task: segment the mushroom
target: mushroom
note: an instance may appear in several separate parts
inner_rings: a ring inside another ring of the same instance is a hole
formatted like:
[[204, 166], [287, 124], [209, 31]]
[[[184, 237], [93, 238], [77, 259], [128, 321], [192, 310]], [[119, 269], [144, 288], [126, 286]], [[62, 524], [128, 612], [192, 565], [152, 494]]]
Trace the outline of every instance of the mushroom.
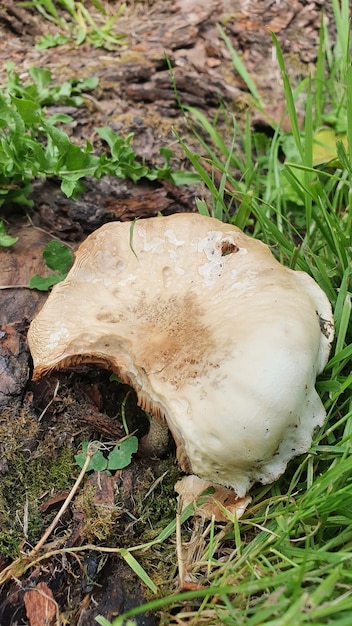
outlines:
[[74, 265], [65, 280], [54, 287], [43, 308], [31, 324], [28, 337], [33, 358], [35, 380], [55, 370], [83, 363], [93, 363], [111, 370], [135, 389], [141, 408], [167, 423], [176, 443], [178, 460], [185, 473], [193, 473], [205, 480], [233, 489], [239, 498], [244, 498], [254, 482], [271, 483], [281, 475], [292, 457], [308, 451], [315, 428], [324, 422], [325, 410], [315, 388], [315, 380], [326, 364], [333, 335], [333, 317], [328, 299], [316, 282], [304, 272], [287, 269], [275, 259], [267, 245], [246, 235], [236, 227], [199, 214], [177, 214], [172, 216], [141, 219], [133, 223], [108, 223], [90, 235], [78, 250]]

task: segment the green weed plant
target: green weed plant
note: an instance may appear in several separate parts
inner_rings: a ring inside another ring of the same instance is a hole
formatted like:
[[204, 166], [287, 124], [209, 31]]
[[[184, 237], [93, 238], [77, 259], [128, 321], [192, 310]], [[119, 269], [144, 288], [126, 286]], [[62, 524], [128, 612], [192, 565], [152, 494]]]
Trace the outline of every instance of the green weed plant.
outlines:
[[53, 272], [48, 276], [44, 277], [37, 274], [30, 279], [29, 288], [41, 291], [47, 291], [49, 288], [65, 279], [69, 270], [73, 263], [74, 258], [72, 253], [68, 247], [56, 240], [51, 240], [45, 247], [42, 255], [45, 261], [46, 265]]
[[70, 43], [78, 46], [85, 42], [97, 47], [111, 50], [125, 43], [125, 34], [114, 32], [115, 23], [124, 12], [126, 7], [126, 3], [120, 3], [116, 11], [111, 12], [108, 2], [92, 0], [90, 11], [87, 7], [87, 1], [65, 0], [31, 0], [20, 3], [24, 7], [35, 7], [43, 18], [55, 25], [56, 31], [42, 36], [37, 43], [36, 47], [40, 50]]
[[[132, 455], [137, 452], [138, 446], [138, 439], [134, 436], [128, 436], [116, 445], [110, 446], [105, 446], [105, 450], [103, 444], [99, 443], [96, 444], [96, 449], [92, 455], [86, 471], [102, 471], [106, 470], [110, 471], [114, 471], [122, 469], [126, 467], [131, 463]], [[82, 442], [82, 452], [81, 452], [75, 456], [75, 460], [79, 467], [83, 467], [87, 457], [88, 446], [92, 446], [94, 444], [87, 442]], [[107, 454], [103, 453], [108, 450]]]
[[[160, 153], [164, 159], [164, 163], [161, 167], [151, 168], [138, 158], [132, 147], [133, 134], [129, 134], [126, 138], [122, 138], [109, 127], [94, 129], [106, 148], [98, 155], [89, 141], [82, 147], [74, 143], [64, 129], [72, 120], [71, 116], [61, 113], [49, 114], [49, 106], [58, 103], [80, 107], [85, 102], [82, 94], [97, 87], [98, 79], [94, 77], [66, 81], [60, 85], [55, 84], [49, 70], [33, 67], [29, 70], [31, 80], [23, 84], [12, 64], [8, 64], [7, 83], [0, 88], [0, 206], [15, 204], [24, 206], [32, 206], [33, 202], [30, 198], [32, 183], [35, 179], [55, 178], [61, 182], [61, 190], [67, 197], [76, 197], [85, 189], [82, 180], [89, 175], [98, 179], [108, 175], [137, 182], [144, 177], [149, 180], [166, 179], [177, 185], [195, 182], [199, 179], [193, 172], [172, 171], [170, 161], [172, 154], [167, 148], [160, 148]], [[6, 233], [4, 222], [0, 220], [0, 246], [12, 246], [18, 239], [9, 237]]]

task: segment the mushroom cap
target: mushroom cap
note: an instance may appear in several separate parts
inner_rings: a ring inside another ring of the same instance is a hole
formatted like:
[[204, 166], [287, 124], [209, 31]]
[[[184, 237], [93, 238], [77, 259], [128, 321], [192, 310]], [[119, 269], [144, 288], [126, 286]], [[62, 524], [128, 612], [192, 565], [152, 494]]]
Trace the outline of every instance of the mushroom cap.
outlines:
[[88, 361], [110, 369], [135, 389], [141, 407], [159, 418], [165, 418], [177, 444], [177, 456], [182, 468], [205, 479], [232, 488], [242, 498], [254, 482], [270, 483], [283, 473], [289, 460], [309, 449], [314, 428], [324, 422], [325, 410], [315, 388], [316, 375], [322, 371], [327, 361], [333, 333], [333, 317], [328, 299], [314, 280], [304, 273], [288, 269], [275, 260], [268, 246], [246, 235], [236, 227], [199, 214], [177, 214], [172, 216], [142, 219], [133, 223], [110, 222], [91, 234], [79, 248], [74, 265], [65, 280], [54, 287], [45, 305], [31, 325], [28, 337], [34, 363], [34, 379], [53, 371]]

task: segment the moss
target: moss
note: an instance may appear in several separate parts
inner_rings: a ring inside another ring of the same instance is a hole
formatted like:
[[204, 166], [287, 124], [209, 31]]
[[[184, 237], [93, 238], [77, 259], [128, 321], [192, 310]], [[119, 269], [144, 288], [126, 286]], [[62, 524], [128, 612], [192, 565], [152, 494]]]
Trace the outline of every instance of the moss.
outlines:
[[0, 418], [0, 439], [3, 443], [1, 447], [2, 477], [0, 484], [0, 554], [12, 557], [17, 556], [18, 546], [25, 537], [29, 542], [34, 543], [38, 540], [43, 528], [43, 517], [40, 511], [40, 505], [44, 495], [70, 488], [72, 484], [73, 464], [73, 453], [71, 448], [67, 447], [57, 451], [52, 444], [50, 433], [46, 434], [43, 440], [38, 440], [40, 436], [40, 424], [27, 406], [20, 409], [5, 411]]
[[1, 472], [6, 471], [7, 465], [16, 459], [19, 451], [28, 446], [28, 442], [33, 440], [37, 436], [39, 429], [38, 420], [33, 414], [28, 406], [18, 406], [16, 405], [8, 409], [3, 410], [0, 415], [0, 452]]
[[[3, 452], [3, 478], [0, 484], [0, 553], [10, 558], [16, 558], [24, 538], [31, 544], [35, 544], [49, 524], [56, 511], [42, 515], [39, 505], [53, 494], [70, 487], [79, 470], [74, 461], [71, 444], [78, 429], [73, 418], [69, 419], [67, 409], [53, 427], [47, 427], [34, 416], [29, 409], [21, 409], [16, 413], [2, 415], [0, 419], [0, 430], [1, 440], [6, 442]], [[124, 488], [116, 493], [114, 507], [101, 506], [95, 502], [96, 488], [90, 482], [91, 478], [85, 480], [72, 506], [74, 525], [81, 535], [90, 542], [121, 547], [141, 544], [154, 539], [175, 517], [176, 502], [174, 485], [181, 473], [172, 456], [164, 459], [134, 459], [130, 474], [126, 474], [125, 481], [131, 477], [131, 490], [126, 490], [126, 502], [124, 502]], [[175, 570], [175, 552], [174, 537], [138, 555], [138, 560], [160, 589], [166, 594], [172, 592]]]
[[73, 510], [83, 515], [83, 523], [80, 530], [82, 535], [90, 542], [95, 540], [104, 541], [110, 536], [114, 529], [116, 520], [119, 516], [120, 512], [117, 507], [109, 507], [100, 505], [95, 502], [96, 490], [94, 486], [88, 483], [81, 489], [79, 494], [76, 498], [73, 506]]
[[137, 520], [133, 527], [136, 542], [141, 543], [147, 542], [154, 539], [175, 517], [176, 503], [176, 498], [174, 488], [175, 482], [180, 478], [181, 470], [174, 462], [172, 457], [155, 460], [147, 459], [143, 461], [138, 473], [138, 479], [135, 483], [134, 496], [134, 506], [133, 515]]
[[46, 483], [50, 485], [50, 488], [54, 491], [64, 490], [72, 486], [72, 478], [77, 472], [77, 467], [74, 461], [74, 452], [71, 447], [64, 447], [54, 459], [49, 467], [46, 479]]

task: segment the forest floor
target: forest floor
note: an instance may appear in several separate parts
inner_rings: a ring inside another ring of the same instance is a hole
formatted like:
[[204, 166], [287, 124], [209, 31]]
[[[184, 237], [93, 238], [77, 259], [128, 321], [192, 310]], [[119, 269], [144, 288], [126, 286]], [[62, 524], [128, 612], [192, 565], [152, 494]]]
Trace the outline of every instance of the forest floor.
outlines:
[[[0, 84], [6, 84], [6, 62], [12, 62], [22, 81], [27, 81], [32, 66], [50, 69], [55, 84], [74, 78], [99, 77], [98, 86], [84, 98], [84, 107], [51, 106], [49, 113], [66, 112], [74, 118], [66, 131], [81, 145], [88, 139], [98, 151], [102, 148], [95, 128], [109, 126], [124, 137], [133, 132], [133, 147], [137, 155], [152, 167], [162, 163], [160, 147], [172, 149], [171, 167], [188, 170], [188, 159], [173, 133], [175, 129], [194, 153], [201, 150], [179, 105], [196, 107], [211, 121], [218, 118], [218, 126], [226, 139], [230, 134], [218, 105], [242, 119], [252, 103], [246, 85], [234, 68], [230, 52], [217, 26], [220, 22], [234, 49], [239, 52], [265, 104], [265, 114], [251, 113], [251, 124], [270, 134], [272, 120], [277, 122], [284, 113], [283, 89], [270, 31], [278, 37], [293, 85], [307, 75], [316, 58], [322, 10], [329, 23], [330, 2], [302, 0], [217, 0], [210, 2], [187, 0], [130, 1], [115, 25], [115, 31], [124, 34], [121, 45], [106, 49], [85, 43], [38, 50], [36, 44], [42, 35], [55, 32], [56, 27], [33, 9], [5, 0], [0, 7]], [[0, 569], [5, 569], [18, 554], [27, 554], [53, 519], [80, 470], [73, 459], [82, 441], [101, 440], [116, 441], [125, 435], [120, 416], [124, 412], [128, 425], [142, 436], [149, 425], [128, 387], [109, 380], [109, 372], [86, 367], [54, 375], [34, 384], [31, 380], [32, 365], [26, 339], [29, 324], [48, 296], [25, 287], [34, 274], [45, 272], [41, 251], [54, 236], [74, 250], [91, 231], [109, 221], [196, 211], [195, 197], [208, 197], [204, 187], [175, 186], [165, 181], [142, 181], [136, 184], [127, 179], [108, 178], [86, 180], [86, 191], [76, 200], [65, 198], [56, 180], [34, 180], [31, 196], [34, 206], [24, 209], [5, 205], [0, 209], [9, 234], [20, 238], [12, 248], [0, 249], [0, 285], [8, 287], [0, 291]], [[51, 596], [55, 610], [47, 624], [90, 625], [98, 614], [109, 619], [153, 597], [120, 554], [105, 554], [98, 546], [128, 547], [150, 541], [175, 517], [176, 503], [173, 486], [180, 473], [175, 464], [173, 446], [163, 459], [135, 457], [130, 466], [98, 481], [95, 474], [87, 478], [50, 539], [45, 558], [20, 575], [18, 570], [0, 589], [0, 626], [41, 624], [42, 613], [34, 614], [39, 599], [30, 595], [36, 588]], [[163, 595], [177, 589], [176, 545], [171, 542], [137, 557]], [[147, 614], [135, 618], [138, 625], [171, 624], [171, 615]], [[106, 2], [108, 13], [115, 11], [119, 3]], [[78, 552], [87, 543], [98, 547]], [[172, 67], [177, 96], [168, 67]]]

